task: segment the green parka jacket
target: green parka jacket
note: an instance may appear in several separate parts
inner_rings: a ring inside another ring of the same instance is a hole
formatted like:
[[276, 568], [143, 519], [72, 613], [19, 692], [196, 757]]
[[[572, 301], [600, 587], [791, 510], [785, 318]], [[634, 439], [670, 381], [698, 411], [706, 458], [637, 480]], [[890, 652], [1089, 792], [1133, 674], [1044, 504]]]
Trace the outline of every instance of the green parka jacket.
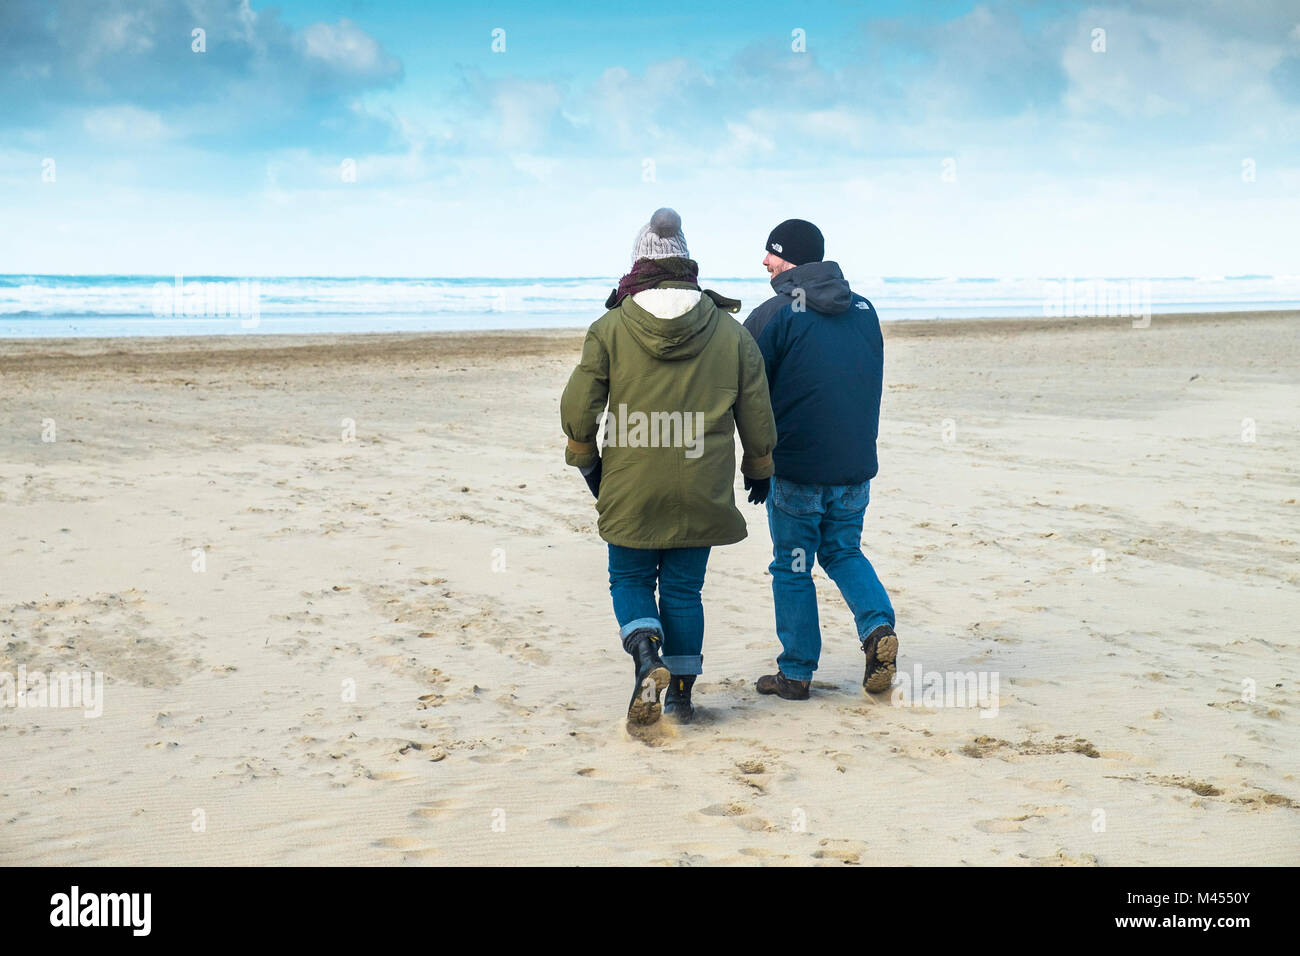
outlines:
[[571, 375], [561, 400], [562, 427], [568, 438], [566, 463], [581, 467], [596, 463], [598, 426], [605, 417], [602, 475], [597, 503], [599, 534], [608, 543], [642, 549], [713, 546], [734, 543], [746, 537], [746, 524], [734, 501], [735, 433], [739, 433], [743, 451], [740, 471], [749, 478], [771, 477], [777, 436], [762, 356], [752, 336], [705, 293], [694, 308], [680, 317], [664, 319], [644, 310], [629, 295], [589, 327], [580, 362]]

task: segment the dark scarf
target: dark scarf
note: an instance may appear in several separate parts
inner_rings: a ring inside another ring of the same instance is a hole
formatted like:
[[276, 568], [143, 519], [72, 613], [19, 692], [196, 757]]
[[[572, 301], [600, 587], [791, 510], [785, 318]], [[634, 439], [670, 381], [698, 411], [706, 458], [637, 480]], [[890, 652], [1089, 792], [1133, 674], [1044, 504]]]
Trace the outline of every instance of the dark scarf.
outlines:
[[671, 257], [659, 259], [638, 258], [630, 271], [619, 280], [618, 287], [612, 291], [605, 304], [606, 309], [614, 309], [625, 297], [656, 287], [665, 282], [684, 283], [686, 287], [698, 290], [698, 265], [694, 260], [680, 257]]

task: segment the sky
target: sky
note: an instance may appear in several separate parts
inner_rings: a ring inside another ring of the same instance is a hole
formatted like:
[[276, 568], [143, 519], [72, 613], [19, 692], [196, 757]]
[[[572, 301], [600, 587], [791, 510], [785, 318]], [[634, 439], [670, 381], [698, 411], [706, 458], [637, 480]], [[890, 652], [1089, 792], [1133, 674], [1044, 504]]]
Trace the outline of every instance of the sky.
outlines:
[[463, 3], [288, 0], [276, 6], [237, 0], [0, 0], [0, 273], [375, 276], [612, 276], [626, 271], [635, 234], [658, 206], [677, 208], [703, 276], [759, 276], [767, 232], [784, 218], [811, 219], [826, 234], [827, 256], [859, 276], [1208, 276], [1300, 274], [1300, 4], [1297, 0], [1057, 2], [749, 2]]

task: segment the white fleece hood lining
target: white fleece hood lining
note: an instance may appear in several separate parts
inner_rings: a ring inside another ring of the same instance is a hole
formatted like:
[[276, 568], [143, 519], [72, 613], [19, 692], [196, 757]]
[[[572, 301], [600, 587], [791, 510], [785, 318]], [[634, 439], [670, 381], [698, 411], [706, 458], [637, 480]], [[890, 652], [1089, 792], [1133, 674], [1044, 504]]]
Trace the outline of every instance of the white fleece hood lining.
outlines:
[[644, 310], [660, 319], [673, 319], [685, 314], [693, 309], [699, 302], [702, 294], [699, 290], [674, 288], [653, 288], [633, 294], [633, 301]]

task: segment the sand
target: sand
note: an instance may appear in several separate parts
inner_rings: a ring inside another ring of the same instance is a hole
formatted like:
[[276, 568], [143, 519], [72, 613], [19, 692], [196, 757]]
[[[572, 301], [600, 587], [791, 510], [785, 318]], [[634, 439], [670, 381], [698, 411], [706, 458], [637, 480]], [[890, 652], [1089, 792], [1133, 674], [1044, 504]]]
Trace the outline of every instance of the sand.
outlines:
[[759, 697], [752, 686], [775, 658], [764, 513], [744, 503], [750, 538], [714, 552], [704, 594], [708, 630], [696, 725], [659, 724], [638, 737], [623, 727], [631, 664], [617, 643], [592, 501], [576, 471], [564, 467], [557, 401], [582, 339], [578, 333], [0, 342], [0, 672], [102, 671], [103, 715], [64, 708], [0, 708], [0, 862], [11, 864], [904, 864], [1063, 865], [1300, 863], [1300, 638], [1300, 312], [1116, 320], [889, 323], [880, 461], [863, 540], [899, 611], [900, 672], [997, 674], [996, 711], [960, 701], [866, 697], [849, 613], [819, 570], [825, 651], [808, 703]]

